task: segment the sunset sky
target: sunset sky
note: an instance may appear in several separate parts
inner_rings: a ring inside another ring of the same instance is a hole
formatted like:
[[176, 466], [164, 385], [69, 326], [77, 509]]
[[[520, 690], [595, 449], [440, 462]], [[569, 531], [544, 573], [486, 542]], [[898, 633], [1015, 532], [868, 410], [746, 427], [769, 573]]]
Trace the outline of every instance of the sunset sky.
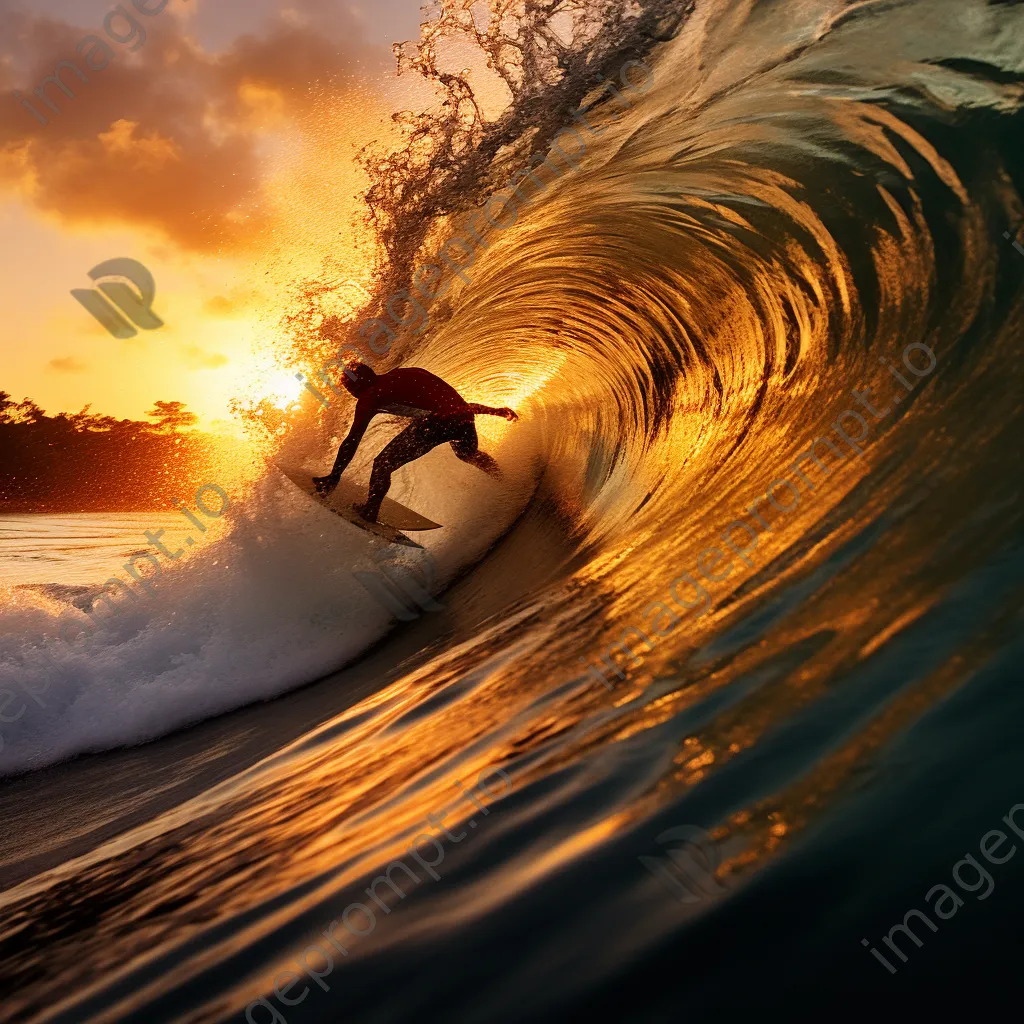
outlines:
[[[362, 275], [367, 265], [351, 223], [362, 207], [354, 196], [365, 183], [353, 167], [353, 154], [370, 139], [388, 139], [390, 111], [427, 103], [427, 89], [407, 76], [395, 79], [391, 43], [416, 37], [421, 16], [416, 0], [289, 0], [169, 0], [165, 10], [145, 18], [126, 0], [124, 5], [146, 32], [146, 41], [132, 53], [131, 27], [121, 18], [112, 25], [129, 43], [112, 42], [101, 26], [116, 5], [107, 0], [0, 0], [0, 290], [4, 313], [0, 337], [0, 389], [37, 401], [47, 412], [74, 411], [91, 402], [94, 412], [140, 418], [156, 399], [181, 400], [199, 414], [204, 428], [227, 428], [229, 401], [240, 394], [287, 388], [294, 368], [269, 365], [265, 356], [292, 286], [332, 256]], [[154, 310], [166, 326], [123, 341], [110, 336], [71, 296], [71, 289], [90, 287], [89, 268], [118, 256], [145, 263], [157, 281]], [[71, 59], [88, 74], [88, 84], [66, 70], [63, 80], [77, 93], [74, 100], [49, 87], [61, 113], [53, 115], [33, 93], [61, 60]], [[88, 42], [76, 55], [76, 46], [89, 34], [105, 40], [115, 54], [103, 70], [86, 70], [86, 59], [101, 60]], [[16, 88], [50, 119], [45, 127], [13, 96]], [[137, 0], [143, 7], [158, 8], [160, 0]]]

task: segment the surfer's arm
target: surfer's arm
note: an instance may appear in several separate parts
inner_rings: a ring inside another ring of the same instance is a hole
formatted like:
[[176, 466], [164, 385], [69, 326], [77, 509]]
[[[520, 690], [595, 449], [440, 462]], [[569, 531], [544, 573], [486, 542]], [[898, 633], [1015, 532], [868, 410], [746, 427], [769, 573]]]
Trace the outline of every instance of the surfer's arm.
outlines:
[[467, 412], [474, 415], [486, 415], [499, 416], [512, 421], [518, 419], [517, 414], [510, 408], [506, 407], [496, 408], [474, 403], [467, 403], [466, 408]]
[[371, 420], [376, 410], [371, 405], [358, 402], [356, 408], [355, 415], [347, 435], [340, 447], [330, 477], [335, 480], [339, 479], [352, 460]]

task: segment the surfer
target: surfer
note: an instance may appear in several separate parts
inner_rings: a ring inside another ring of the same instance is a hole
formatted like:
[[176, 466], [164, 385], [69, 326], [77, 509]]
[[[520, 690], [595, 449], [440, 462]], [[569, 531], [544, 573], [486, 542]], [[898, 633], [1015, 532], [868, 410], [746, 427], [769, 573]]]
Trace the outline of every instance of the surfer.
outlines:
[[453, 387], [427, 370], [412, 367], [395, 369], [379, 375], [369, 365], [350, 358], [346, 363], [343, 385], [357, 400], [353, 423], [339, 449], [331, 474], [313, 479], [318, 494], [325, 497], [333, 491], [353, 457], [372, 417], [381, 413], [410, 417], [414, 421], [387, 444], [374, 460], [370, 479], [368, 501], [353, 508], [367, 522], [376, 522], [381, 505], [390, 487], [392, 475], [398, 468], [425, 455], [436, 446], [449, 442], [458, 458], [500, 480], [499, 466], [491, 456], [479, 450], [474, 420], [475, 415], [495, 415], [513, 421], [519, 418], [511, 408], [494, 408], [465, 401]]

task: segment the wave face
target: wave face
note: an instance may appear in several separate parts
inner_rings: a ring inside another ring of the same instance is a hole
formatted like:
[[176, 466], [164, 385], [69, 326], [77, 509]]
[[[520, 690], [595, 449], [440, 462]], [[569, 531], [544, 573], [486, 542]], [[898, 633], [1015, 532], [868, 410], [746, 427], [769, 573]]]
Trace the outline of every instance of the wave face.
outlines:
[[[883, 932], [962, 851], [961, 829], [1006, 813], [1022, 763], [1005, 725], [1021, 710], [1011, 662], [1020, 649], [1022, 543], [1020, 458], [1024, 258], [1011, 243], [1022, 205], [1024, 6], [967, 0], [849, 2], [697, 3], [674, 37], [650, 48], [629, 107], [604, 104], [578, 132], [587, 148], [523, 181], [516, 223], [487, 233], [436, 326], [395, 354], [521, 412], [523, 496], [499, 513], [480, 512], [475, 542], [447, 561], [447, 578], [523, 530], [569, 532], [565, 560], [531, 569], [538, 584], [510, 605], [494, 595], [515, 567], [499, 546], [464, 582], [468, 601], [489, 599], [494, 614], [322, 729], [92, 855], [6, 893], [2, 945], [15, 1007], [49, 1020], [228, 1020], [262, 997], [290, 1024], [352, 1015], [361, 1020], [511, 1021], [553, 1019], [639, 991], [653, 1021], [687, 995], [689, 1010], [712, 1012], [727, 992], [756, 991], [762, 1006], [792, 989], [795, 968], [826, 980], [850, 969], [861, 992], [879, 983], [859, 936]], [[466, 802], [446, 816], [447, 828], [474, 838], [448, 847], [442, 881], [424, 881], [332, 959], [332, 977], [292, 1007], [273, 994], [273, 976], [294, 966], [422, 829], [427, 814], [458, 803], [456, 784], [496, 765], [512, 780], [482, 817]], [[241, 601], [240, 621], [210, 625], [209, 639], [261, 637], [251, 662], [175, 661], [185, 687], [232, 678], [233, 702], [207, 697], [219, 709], [282, 691], [343, 660], [330, 610], [311, 646], [309, 616], [332, 600], [332, 579], [301, 589], [302, 570], [259, 586], [269, 593], [295, 586], [295, 614], [269, 628]], [[644, 863], [670, 828], [706, 831], [704, 899], [672, 900]], [[849, 867], [849, 844], [935, 875], [881, 904], [871, 867]], [[800, 884], [813, 853], [828, 923], [810, 923]], [[446, 512], [453, 520], [476, 499], [470, 477]], [[54, 744], [62, 754], [116, 742], [114, 727], [100, 740]], [[541, 486], [521, 521], [536, 461], [545, 470]], [[501, 451], [517, 451], [515, 428], [493, 437]], [[280, 562], [292, 566], [307, 539], [297, 538]], [[28, 927], [37, 918], [58, 921], [44, 937]], [[797, 910], [756, 928], [779, 905]]]

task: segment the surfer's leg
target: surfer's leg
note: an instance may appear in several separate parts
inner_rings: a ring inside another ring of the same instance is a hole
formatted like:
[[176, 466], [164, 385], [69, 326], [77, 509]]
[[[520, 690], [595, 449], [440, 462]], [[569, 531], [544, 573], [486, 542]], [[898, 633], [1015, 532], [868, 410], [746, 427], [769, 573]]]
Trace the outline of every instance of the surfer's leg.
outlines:
[[501, 471], [495, 460], [489, 455], [479, 449], [477, 433], [474, 424], [470, 422], [459, 427], [457, 436], [451, 440], [451, 445], [455, 454], [460, 460], [472, 465], [496, 479], [501, 479]]
[[324, 498], [328, 497], [337, 486], [340, 479], [330, 474], [322, 477], [314, 477], [313, 481], [315, 488], [317, 494]]
[[376, 522], [381, 505], [391, 485], [392, 474], [400, 467], [423, 456], [447, 438], [437, 436], [429, 421], [416, 421], [390, 441], [374, 460], [370, 479], [368, 499], [365, 505], [354, 506], [356, 512], [369, 522]]
[[502, 474], [500, 468], [494, 459], [488, 454], [479, 450], [471, 455], [463, 456], [459, 456], [462, 461], [466, 462], [481, 470], [496, 479], [502, 479]]

